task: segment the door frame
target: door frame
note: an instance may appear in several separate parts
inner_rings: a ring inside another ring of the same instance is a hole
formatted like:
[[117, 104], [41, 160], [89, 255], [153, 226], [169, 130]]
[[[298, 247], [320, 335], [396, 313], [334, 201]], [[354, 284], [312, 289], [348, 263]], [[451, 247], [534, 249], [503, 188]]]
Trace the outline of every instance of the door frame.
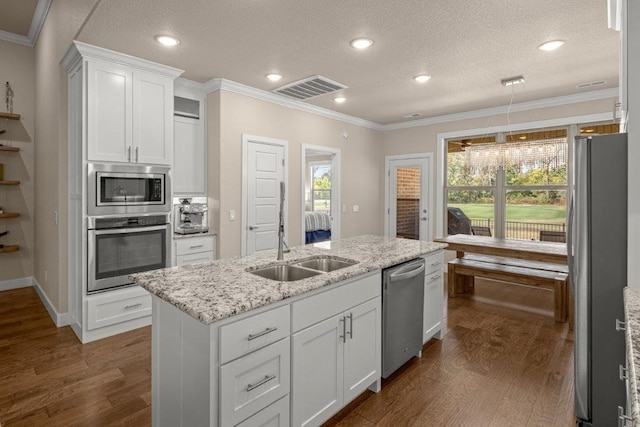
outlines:
[[284, 168], [285, 196], [284, 210], [285, 236], [287, 236], [287, 230], [288, 194], [291, 194], [288, 184], [288, 142], [289, 141], [253, 135], [242, 133], [242, 181], [241, 200], [242, 204], [241, 223], [241, 256], [247, 256], [247, 238], [248, 194], [248, 144], [252, 143], [275, 146], [279, 146], [284, 148]]
[[427, 165], [427, 170], [425, 174], [426, 180], [427, 202], [427, 208], [428, 226], [426, 232], [426, 240], [430, 242], [433, 238], [433, 224], [434, 216], [433, 195], [434, 188], [433, 157], [433, 153], [414, 153], [416, 154], [397, 155], [385, 156], [385, 188], [384, 232], [385, 236], [390, 236], [390, 221], [391, 181], [390, 176], [391, 166], [391, 162], [403, 160], [425, 160]]
[[335, 207], [331, 223], [331, 240], [336, 240], [340, 239], [341, 229], [340, 230], [341, 210], [341, 182], [340, 178], [341, 156], [341, 149], [317, 145], [303, 144], [301, 146], [301, 227], [301, 245], [305, 245], [305, 237], [306, 233], [305, 222], [305, 180], [307, 171], [306, 168], [306, 155], [307, 151], [321, 151], [326, 152], [331, 155], [331, 192], [332, 190], [331, 204]]

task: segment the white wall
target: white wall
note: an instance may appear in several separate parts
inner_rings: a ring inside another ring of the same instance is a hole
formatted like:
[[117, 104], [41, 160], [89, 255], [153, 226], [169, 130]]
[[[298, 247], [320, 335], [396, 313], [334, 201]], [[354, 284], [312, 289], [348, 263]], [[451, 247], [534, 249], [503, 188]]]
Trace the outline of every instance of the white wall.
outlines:
[[0, 238], [0, 243], [7, 245], [18, 244], [20, 248], [19, 252], [7, 253], [0, 253], [0, 281], [23, 278], [33, 276], [34, 260], [34, 148], [36, 144], [34, 139], [35, 113], [35, 52], [32, 48], [0, 40], [0, 93], [2, 93], [0, 111], [5, 112], [5, 82], [9, 81], [14, 93], [13, 112], [21, 115], [20, 121], [0, 120], [0, 130], [8, 130], [0, 136], [0, 144], [9, 145], [21, 148], [19, 153], [0, 152], [0, 161], [4, 166], [4, 180], [21, 180], [20, 186], [0, 186], [0, 206], [7, 212], [19, 212], [21, 217], [14, 219], [0, 219], [0, 232], [8, 230], [9, 234]]
[[[98, 0], [57, 0], [52, 3], [35, 48], [35, 81], [36, 117], [35, 128], [37, 143], [35, 149], [35, 191], [36, 195], [35, 210], [35, 267], [34, 276], [59, 314], [66, 312], [68, 304], [67, 237], [67, 202], [68, 198], [67, 159], [67, 74], [60, 66], [59, 62], [94, 6]], [[57, 226], [54, 220], [54, 215], [57, 211], [59, 220]]]
[[[318, 145], [341, 149], [342, 162], [341, 179], [341, 191], [342, 203], [348, 206], [347, 212], [341, 215], [341, 237], [347, 237], [365, 234], [382, 234], [383, 193], [379, 187], [379, 179], [383, 172], [383, 162], [380, 132], [274, 104], [223, 90], [209, 94], [207, 101], [209, 110], [208, 118], [210, 155], [209, 170], [209, 200], [220, 205], [219, 216], [212, 223], [218, 232], [218, 253], [221, 258], [240, 255], [241, 249], [241, 222], [242, 200], [241, 196], [242, 138], [243, 133], [288, 141], [288, 240], [293, 243], [301, 241], [301, 153], [301, 144]], [[236, 210], [236, 221], [229, 221], [229, 210]], [[358, 204], [361, 211], [353, 213], [351, 206]], [[344, 130], [349, 133], [348, 140], [341, 137]], [[219, 107], [219, 123], [214, 114]]]
[[[435, 180], [442, 166], [438, 163], [436, 154], [437, 150], [437, 140], [438, 134], [456, 131], [473, 130], [507, 125], [509, 123], [514, 124], [525, 123], [569, 117], [581, 116], [600, 113], [610, 113], [613, 120], [613, 106], [616, 100], [614, 97], [595, 101], [583, 102], [512, 113], [509, 118], [504, 114], [494, 116], [440, 123], [431, 125], [383, 132], [383, 156], [402, 154], [425, 153], [434, 153], [435, 169], [430, 177]], [[431, 202], [434, 206], [438, 206], [435, 191], [431, 196]], [[431, 223], [433, 236], [439, 235], [435, 228], [435, 220]], [[384, 177], [381, 173], [379, 178], [381, 187], [384, 186]], [[436, 182], [434, 180], [434, 190]]]

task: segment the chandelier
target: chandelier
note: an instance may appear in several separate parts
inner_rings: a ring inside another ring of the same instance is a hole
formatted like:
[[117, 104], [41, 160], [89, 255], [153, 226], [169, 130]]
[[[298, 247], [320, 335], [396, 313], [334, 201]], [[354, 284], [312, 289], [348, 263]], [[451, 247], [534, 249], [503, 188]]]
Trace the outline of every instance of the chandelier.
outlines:
[[499, 167], [508, 168], [513, 166], [523, 169], [546, 167], [555, 168], [566, 165], [568, 161], [568, 146], [566, 138], [549, 139], [521, 142], [498, 143], [470, 145], [465, 148], [465, 160], [467, 165], [475, 169], [495, 169]]

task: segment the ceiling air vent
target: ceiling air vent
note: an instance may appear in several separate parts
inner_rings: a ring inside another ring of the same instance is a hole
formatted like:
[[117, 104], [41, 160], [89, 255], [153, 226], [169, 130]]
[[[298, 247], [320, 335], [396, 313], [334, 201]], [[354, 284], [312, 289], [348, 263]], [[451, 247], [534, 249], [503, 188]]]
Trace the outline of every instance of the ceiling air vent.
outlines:
[[607, 83], [607, 80], [598, 80], [600, 81], [595, 81], [591, 82], [583, 83], [576, 85], [577, 90], [578, 89], [581, 89], [591, 87], [603, 85]]
[[318, 75], [316, 75], [299, 81], [288, 84], [279, 88], [274, 89], [274, 92], [283, 95], [300, 100], [305, 100], [330, 93], [345, 89], [347, 88], [347, 86]]

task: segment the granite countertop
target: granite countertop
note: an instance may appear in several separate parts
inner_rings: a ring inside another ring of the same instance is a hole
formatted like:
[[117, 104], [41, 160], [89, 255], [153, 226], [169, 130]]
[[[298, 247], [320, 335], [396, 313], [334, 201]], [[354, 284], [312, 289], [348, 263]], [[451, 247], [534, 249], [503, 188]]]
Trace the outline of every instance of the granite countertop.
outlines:
[[173, 233], [173, 239], [176, 240], [188, 238], [202, 237], [207, 236], [214, 236], [218, 234], [214, 231], [210, 230], [207, 232], [201, 233], [183, 234]]
[[332, 272], [293, 282], [280, 282], [266, 279], [250, 273], [245, 270], [276, 263], [276, 250], [245, 256], [218, 260], [203, 264], [175, 267], [131, 275], [131, 279], [143, 288], [205, 324], [211, 323], [338, 282], [397, 264], [446, 247], [446, 244], [375, 236], [369, 235], [291, 248], [291, 252], [285, 254], [283, 264], [319, 255], [356, 260], [358, 264]]
[[631, 407], [631, 415], [635, 426], [640, 420], [640, 403], [638, 400], [640, 393], [638, 388], [637, 373], [640, 372], [640, 289], [636, 288], [631, 288], [627, 286], [624, 290], [625, 320], [626, 324], [625, 330], [627, 354], [627, 365], [628, 371]]

